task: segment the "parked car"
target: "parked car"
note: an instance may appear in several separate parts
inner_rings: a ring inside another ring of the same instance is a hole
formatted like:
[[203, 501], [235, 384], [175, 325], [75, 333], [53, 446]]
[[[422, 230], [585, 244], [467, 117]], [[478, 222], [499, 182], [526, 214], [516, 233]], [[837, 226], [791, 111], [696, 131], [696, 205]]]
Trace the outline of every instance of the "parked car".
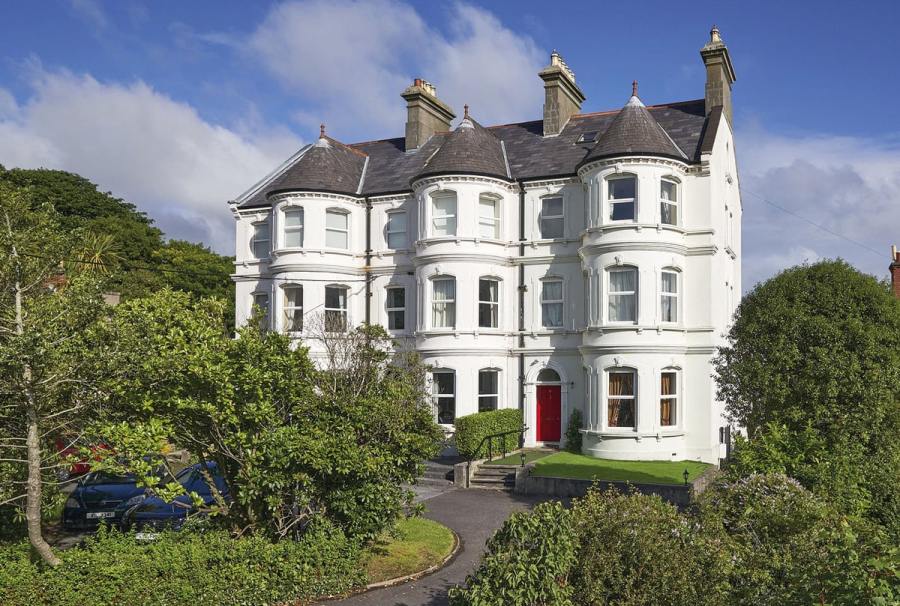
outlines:
[[[69, 466], [61, 466], [57, 473], [61, 481], [68, 480], [69, 478], [83, 475], [89, 472], [91, 468], [90, 461], [82, 459], [78, 459]], [[59, 455], [60, 459], [73, 458], [79, 457], [79, 449], [72, 443], [68, 440], [58, 436], [55, 441], [55, 446]], [[93, 454], [102, 449], [106, 450], [110, 447], [105, 444], [101, 443], [90, 447]]]
[[134, 475], [118, 476], [103, 472], [89, 472], [78, 480], [74, 490], [65, 502], [62, 519], [63, 527], [67, 529], [86, 528], [94, 528], [102, 521], [115, 525], [120, 523], [124, 510], [124, 504], [134, 497], [143, 493], [145, 489], [137, 487]]
[[[126, 528], [143, 529], [181, 528], [189, 515], [196, 513], [191, 497], [187, 495], [180, 496], [170, 503], [156, 496], [141, 494], [132, 497], [123, 507], [122, 525]], [[176, 479], [188, 493], [195, 491], [207, 507], [216, 504], [211, 490], [201, 472], [201, 464], [197, 463], [186, 468], [176, 475]], [[214, 481], [216, 488], [226, 500], [230, 502], [230, 492], [215, 463], [209, 460], [206, 465]]]

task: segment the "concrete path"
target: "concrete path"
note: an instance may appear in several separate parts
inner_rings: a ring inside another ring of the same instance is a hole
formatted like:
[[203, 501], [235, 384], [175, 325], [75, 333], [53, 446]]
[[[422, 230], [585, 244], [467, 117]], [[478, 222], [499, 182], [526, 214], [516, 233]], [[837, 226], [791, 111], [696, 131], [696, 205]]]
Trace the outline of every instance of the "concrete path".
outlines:
[[405, 584], [360, 594], [340, 601], [323, 602], [322, 605], [387, 606], [435, 606], [448, 604], [447, 589], [464, 582], [465, 578], [480, 560], [486, 541], [513, 511], [529, 509], [542, 499], [533, 497], [519, 496], [499, 491], [474, 489], [466, 490], [453, 489], [431, 496], [424, 501], [427, 510], [425, 516], [452, 528], [461, 537], [462, 546], [455, 559], [446, 567], [428, 576]]

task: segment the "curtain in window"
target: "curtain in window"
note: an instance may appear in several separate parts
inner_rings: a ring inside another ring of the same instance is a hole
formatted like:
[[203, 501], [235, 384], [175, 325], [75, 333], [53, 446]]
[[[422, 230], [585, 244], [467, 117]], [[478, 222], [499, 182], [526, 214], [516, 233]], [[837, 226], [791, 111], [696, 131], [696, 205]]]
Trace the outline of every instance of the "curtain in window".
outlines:
[[670, 272], [663, 272], [661, 275], [661, 303], [662, 321], [667, 322], [677, 322], [677, 274]]
[[676, 373], [672, 372], [664, 372], [661, 376], [661, 382], [660, 391], [661, 395], [660, 404], [660, 424], [663, 426], [670, 426], [675, 424], [675, 415], [676, 393], [677, 386], [676, 383]]
[[561, 281], [547, 281], [542, 283], [542, 324], [546, 327], [559, 327], [563, 326], [563, 285]]
[[499, 283], [495, 280], [481, 279], [479, 282], [479, 327], [494, 328], [498, 327], [498, 317], [499, 307], [498, 300]]
[[303, 329], [303, 316], [302, 305], [303, 307], [302, 287], [296, 286], [294, 287], [286, 287], [284, 290], [284, 329], [289, 332], [301, 332]]
[[609, 321], [636, 321], [636, 302], [635, 297], [637, 277], [635, 270], [626, 270], [624, 271], [612, 271], [609, 275], [610, 284], [609, 307]]
[[435, 327], [450, 328], [455, 327], [455, 280], [433, 280], [433, 322]]
[[[634, 374], [629, 372], [615, 372], [609, 374], [608, 421], [609, 427], [634, 427]], [[617, 396], [628, 396], [626, 397], [615, 397]]]

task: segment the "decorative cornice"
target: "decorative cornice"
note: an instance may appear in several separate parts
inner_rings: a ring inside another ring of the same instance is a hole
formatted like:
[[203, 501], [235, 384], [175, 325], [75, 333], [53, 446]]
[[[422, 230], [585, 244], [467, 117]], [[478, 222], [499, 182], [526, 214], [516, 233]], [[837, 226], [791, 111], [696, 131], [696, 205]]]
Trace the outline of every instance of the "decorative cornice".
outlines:
[[324, 192], [318, 192], [298, 190], [294, 191], [273, 194], [268, 198], [273, 207], [287, 201], [294, 201], [299, 198], [302, 199], [326, 199], [334, 201], [341, 201], [359, 205], [358, 204], [365, 203], [362, 197], [351, 196], [343, 194]]
[[594, 170], [607, 166], [649, 164], [653, 164], [676, 168], [684, 174], [687, 174], [690, 169], [690, 165], [686, 162], [671, 159], [652, 156], [618, 156], [620, 157], [607, 158], [591, 161], [586, 163], [578, 169], [578, 175], [583, 178], [585, 174]]
[[509, 257], [478, 252], [454, 252], [450, 253], [438, 253], [417, 255], [411, 260], [416, 267], [420, 267], [424, 265], [448, 262], [475, 262], [479, 264], [485, 264], [490, 263], [508, 266], [512, 266], [512, 259]]
[[413, 182], [413, 190], [418, 193], [432, 185], [436, 185], [442, 187], [454, 183], [486, 183], [512, 192], [517, 190], [517, 184], [496, 178], [478, 175], [450, 174], [431, 177], [427, 177]]
[[685, 256], [690, 254], [691, 248], [681, 244], [662, 242], [632, 241], [614, 242], [587, 245], [579, 249], [579, 256], [583, 259], [588, 255], [596, 255], [621, 251], [632, 251], [665, 252]]
[[547, 188], [553, 188], [570, 184], [582, 183], [578, 177], [564, 177], [566, 178], [548, 179], [544, 179], [536, 181], [523, 181], [522, 184], [523, 188], [528, 192], [536, 189]]
[[711, 346], [692, 346], [670, 345], [612, 345], [608, 346], [592, 345], [583, 345], [578, 348], [582, 354], [601, 355], [612, 355], [619, 354], [623, 355], [634, 354], [699, 355], [711, 355], [715, 353], [717, 347]]

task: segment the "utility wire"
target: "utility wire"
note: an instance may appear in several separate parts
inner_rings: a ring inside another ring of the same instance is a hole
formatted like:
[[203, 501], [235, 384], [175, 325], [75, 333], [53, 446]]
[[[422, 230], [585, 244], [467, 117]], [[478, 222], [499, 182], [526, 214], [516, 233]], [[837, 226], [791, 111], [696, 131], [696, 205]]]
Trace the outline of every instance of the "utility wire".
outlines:
[[743, 187], [739, 187], [740, 191], [745, 194], [752, 196], [775, 208], [807, 223], [829, 234], [858, 246], [880, 257], [885, 255], [865, 244], [850, 238], [813, 221], [777, 204], [762, 196]]

